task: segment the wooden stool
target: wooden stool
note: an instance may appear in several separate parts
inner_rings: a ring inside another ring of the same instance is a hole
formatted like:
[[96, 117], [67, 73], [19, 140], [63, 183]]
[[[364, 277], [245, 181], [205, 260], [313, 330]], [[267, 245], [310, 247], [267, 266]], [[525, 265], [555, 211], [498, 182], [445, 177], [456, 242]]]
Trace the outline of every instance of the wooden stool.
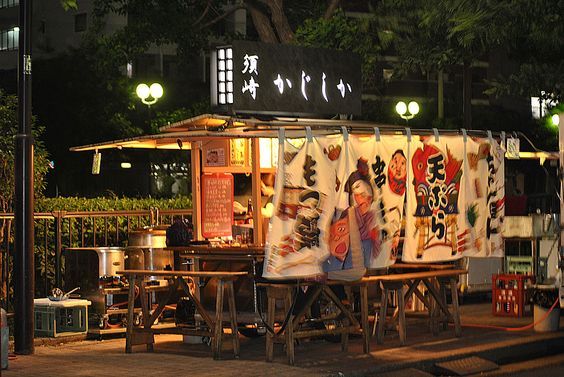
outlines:
[[400, 345], [405, 345], [406, 335], [405, 305], [403, 291], [403, 281], [381, 281], [380, 285], [382, 292], [380, 311], [378, 318], [378, 324], [377, 343], [382, 344], [386, 324], [387, 310], [389, 295], [395, 293], [398, 303], [397, 307], [398, 311], [398, 329], [400, 341]]
[[273, 360], [274, 344], [280, 334], [273, 334], [274, 328], [276, 310], [276, 300], [283, 300], [284, 304], [284, 312], [289, 317], [283, 330], [287, 356], [289, 365], [294, 365], [294, 350], [293, 327], [293, 314], [290, 312], [292, 308], [292, 286], [276, 285], [266, 285], [267, 295], [267, 323], [268, 327], [266, 335], [266, 361], [270, 362]]
[[[452, 277], [437, 277], [440, 291], [440, 295], [445, 305], [447, 305], [447, 294], [450, 289], [451, 301], [451, 311], [450, 315], [443, 314], [438, 320], [442, 325], [445, 331], [447, 326], [448, 321], [452, 319], [454, 324], [455, 332], [455, 336], [460, 337], [462, 332], [460, 318], [458, 296], [458, 283], [459, 279], [457, 275]], [[437, 311], [440, 313], [440, 310]]]
[[[274, 343], [281, 343], [285, 344], [289, 364], [294, 366], [295, 358], [294, 344], [296, 339], [307, 338], [329, 335], [341, 335], [341, 347], [343, 351], [347, 351], [348, 347], [348, 338], [350, 333], [358, 333], [362, 331], [360, 324], [348, 307], [345, 306], [328, 285], [317, 283], [306, 283], [307, 289], [303, 302], [295, 315], [293, 312], [296, 308], [293, 305], [294, 299], [293, 295], [297, 285], [273, 284], [260, 283], [259, 286], [265, 286], [268, 298], [267, 315], [267, 324], [269, 328], [266, 337], [266, 361], [273, 361]], [[305, 328], [299, 328], [303, 318], [306, 313], [316, 301], [322, 292], [340, 310], [342, 318], [341, 324], [338, 327], [330, 329], [324, 328], [317, 329]], [[285, 324], [281, 330], [273, 334], [271, 331], [274, 325], [276, 312], [275, 308], [277, 299], [284, 301]], [[368, 336], [364, 332], [365, 343], [367, 343]], [[365, 345], [365, 352], [367, 352]]]

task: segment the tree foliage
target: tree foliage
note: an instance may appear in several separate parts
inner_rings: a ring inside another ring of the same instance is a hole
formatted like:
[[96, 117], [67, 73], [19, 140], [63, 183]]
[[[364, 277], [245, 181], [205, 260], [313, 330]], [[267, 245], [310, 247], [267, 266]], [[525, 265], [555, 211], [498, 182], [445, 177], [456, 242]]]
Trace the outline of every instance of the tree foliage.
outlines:
[[377, 18], [381, 27], [390, 30], [394, 39], [394, 47], [400, 58], [396, 72], [401, 76], [417, 69], [425, 73], [441, 70], [468, 62], [484, 59], [489, 52], [500, 51], [517, 64], [517, 71], [494, 78], [489, 81], [490, 87], [486, 94], [529, 96], [539, 95], [541, 90], [550, 93], [561, 93], [561, 88], [564, 81], [564, 21], [564, 2], [557, 0], [448, 0], [437, 2], [424, 2], [413, 0], [390, 0], [380, 2], [376, 10]]
[[374, 18], [357, 18], [347, 17], [342, 10], [337, 10], [332, 17], [325, 17], [311, 18], [304, 21], [296, 30], [294, 43], [306, 46], [317, 47], [340, 50], [352, 51], [358, 54], [362, 57], [363, 67], [363, 72], [368, 75], [372, 74], [380, 55], [385, 49], [389, 47], [392, 40], [389, 34], [378, 28]]
[[[7, 95], [0, 89], [0, 212], [9, 212], [13, 211], [13, 205], [15, 181], [15, 172], [14, 168], [15, 156], [15, 147], [14, 140], [15, 136], [18, 132], [18, 123], [17, 118], [18, 104], [17, 97], [12, 95]], [[32, 122], [32, 131], [34, 139], [34, 188], [36, 197], [41, 197], [45, 186], [44, 177], [48, 169], [49, 164], [47, 152], [40, 137], [45, 129], [33, 119]]]
[[511, 94], [528, 97], [533, 96], [539, 96], [554, 103], [563, 101], [564, 73], [564, 14], [564, 2], [557, 0], [516, 0], [511, 2], [511, 6], [508, 10], [512, 22], [507, 25], [509, 29], [508, 36], [505, 42], [508, 50], [508, 56], [519, 64], [518, 69], [514, 72], [490, 80], [491, 89], [487, 93], [497, 95]]

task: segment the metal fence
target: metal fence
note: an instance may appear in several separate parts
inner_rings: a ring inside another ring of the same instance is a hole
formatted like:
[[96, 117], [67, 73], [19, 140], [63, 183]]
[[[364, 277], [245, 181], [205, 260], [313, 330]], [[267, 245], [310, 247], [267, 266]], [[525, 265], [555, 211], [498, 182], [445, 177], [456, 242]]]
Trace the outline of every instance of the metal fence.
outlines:
[[[46, 297], [53, 287], [61, 286], [63, 268], [61, 257], [63, 250], [68, 247], [86, 247], [125, 246], [129, 231], [143, 227], [172, 224], [176, 218], [191, 218], [193, 209], [167, 210], [160, 210], [156, 208], [147, 210], [78, 212], [56, 211], [49, 213], [34, 213], [35, 227], [34, 233], [35, 241], [34, 251], [35, 259], [35, 296]], [[0, 217], [0, 265], [1, 273], [0, 298], [2, 307], [10, 311], [12, 303], [13, 293], [11, 278], [14, 248], [14, 215], [10, 213], [2, 213]]]

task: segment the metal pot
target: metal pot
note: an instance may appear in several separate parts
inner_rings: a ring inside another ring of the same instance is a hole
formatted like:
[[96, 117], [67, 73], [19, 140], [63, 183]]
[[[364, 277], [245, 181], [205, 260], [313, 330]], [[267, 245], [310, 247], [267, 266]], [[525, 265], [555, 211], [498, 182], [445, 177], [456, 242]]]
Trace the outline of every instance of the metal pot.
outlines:
[[116, 272], [125, 269], [125, 256], [123, 248], [115, 247], [93, 247], [92, 250], [96, 251], [98, 257], [98, 261], [99, 277], [111, 277], [118, 276]]
[[[163, 250], [166, 246], [166, 229], [161, 229], [148, 228], [130, 231], [128, 240], [129, 242], [128, 253], [130, 261], [130, 265], [137, 264], [141, 264], [141, 257], [140, 253], [142, 252], [142, 263], [143, 269], [155, 271], [174, 269], [174, 253], [170, 250]], [[159, 280], [159, 278], [151, 275], [148, 280]]]
[[166, 247], [166, 229], [144, 228], [142, 229], [137, 229], [129, 232], [128, 238], [128, 242], [129, 246], [135, 246], [143, 248], [161, 248], [161, 249]]

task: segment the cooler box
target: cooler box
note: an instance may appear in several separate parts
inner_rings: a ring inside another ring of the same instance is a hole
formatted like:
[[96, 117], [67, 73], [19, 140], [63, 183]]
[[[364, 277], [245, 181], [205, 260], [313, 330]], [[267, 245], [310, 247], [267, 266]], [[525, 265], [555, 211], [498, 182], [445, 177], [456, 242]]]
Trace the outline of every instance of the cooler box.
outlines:
[[36, 336], [56, 337], [86, 334], [88, 331], [88, 307], [92, 302], [82, 299], [69, 299], [61, 301], [52, 301], [47, 298], [34, 299], [35, 331]]

